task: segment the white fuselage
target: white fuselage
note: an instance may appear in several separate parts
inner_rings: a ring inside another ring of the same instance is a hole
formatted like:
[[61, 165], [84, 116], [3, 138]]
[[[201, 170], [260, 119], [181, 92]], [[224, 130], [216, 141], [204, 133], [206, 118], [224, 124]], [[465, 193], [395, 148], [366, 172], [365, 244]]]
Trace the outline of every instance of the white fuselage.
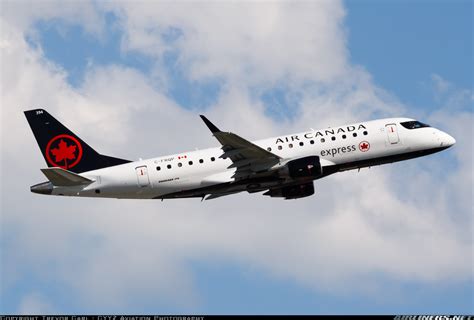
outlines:
[[[283, 166], [287, 161], [308, 156], [319, 156], [323, 170], [328, 169], [330, 173], [413, 158], [422, 155], [416, 152], [442, 149], [451, 146], [455, 141], [451, 136], [433, 127], [427, 127], [415, 129], [408, 129], [399, 124], [413, 119], [403, 118], [391, 118], [365, 122], [337, 127], [305, 132], [255, 141], [254, 144], [279, 156], [283, 160], [274, 167]], [[150, 199], [159, 199], [165, 195], [222, 184], [235, 182], [233, 176], [236, 168], [227, 168], [232, 165], [232, 160], [219, 158], [224, 152], [220, 147], [188, 152], [137, 161], [83, 173], [81, 175], [94, 181], [85, 187], [54, 187], [53, 195], [92, 197]], [[235, 191], [245, 191], [245, 187], [239, 186]], [[399, 155], [406, 155], [406, 157], [396, 157]]]

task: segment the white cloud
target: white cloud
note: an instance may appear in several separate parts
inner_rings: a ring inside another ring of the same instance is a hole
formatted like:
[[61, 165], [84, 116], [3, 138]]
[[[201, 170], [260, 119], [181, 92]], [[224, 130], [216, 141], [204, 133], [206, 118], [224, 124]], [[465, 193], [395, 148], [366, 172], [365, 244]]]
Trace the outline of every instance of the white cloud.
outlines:
[[431, 74], [431, 79], [433, 83], [435, 90], [438, 93], [444, 93], [450, 89], [451, 88], [451, 84], [440, 76], [441, 75], [435, 74]]
[[31, 293], [25, 296], [22, 300], [19, 307], [18, 313], [21, 314], [28, 315], [49, 314], [53, 314], [58, 313], [51, 305], [44, 296], [40, 294], [35, 292], [36, 293]]
[[453, 84], [446, 80], [441, 76], [437, 74], [433, 73], [431, 76], [431, 84], [436, 102], [444, 109], [454, 110], [459, 111], [459, 110], [467, 107], [472, 110], [473, 99], [472, 98], [472, 89], [466, 89], [458, 88]]
[[[238, 81], [247, 84], [269, 84], [284, 78], [286, 82], [293, 80], [302, 81], [313, 80], [328, 81], [341, 75], [346, 67], [346, 50], [343, 30], [340, 25], [345, 13], [342, 4], [336, 1], [320, 1], [315, 3], [297, 4], [272, 2], [250, 3], [131, 3], [108, 4], [120, 17], [126, 36], [123, 45], [125, 50], [134, 50], [151, 55], [159, 59], [164, 51], [178, 50], [180, 65], [188, 71], [192, 79], [200, 79], [208, 77], [223, 77], [227, 80]], [[181, 34], [173, 42], [163, 37], [171, 28], [180, 30]]]
[[[73, 288], [84, 308], [91, 310], [109, 310], [128, 302], [132, 308], [144, 302], [129, 301], [130, 296], [153, 296], [170, 305], [185, 306], [200, 304], [189, 261], [229, 261], [248, 269], [257, 269], [277, 278], [289, 279], [311, 288], [336, 294], [364, 291], [379, 293], [378, 276], [419, 283], [440, 283], [472, 279], [472, 238], [466, 236], [472, 229], [472, 140], [472, 112], [445, 105], [432, 117], [456, 137], [458, 144], [450, 153], [457, 166], [449, 165], [452, 175], [442, 175], [444, 159], [432, 158], [337, 175], [316, 182], [316, 196], [298, 201], [285, 201], [244, 194], [202, 203], [197, 200], [155, 202], [43, 197], [29, 193], [28, 186], [43, 179], [38, 168], [44, 165], [21, 111], [31, 107], [44, 106], [98, 150], [122, 157], [147, 157], [217, 144], [194, 112], [182, 108], [152, 84], [154, 80], [136, 70], [118, 65], [89, 67], [83, 84], [78, 89], [67, 85], [66, 71], [44, 58], [41, 49], [31, 49], [23, 39], [35, 20], [59, 17], [68, 23], [86, 25], [93, 19], [91, 30], [100, 30], [102, 13], [87, 4], [75, 9], [49, 9], [43, 3], [40, 10], [30, 9], [25, 11], [9, 5], [10, 17], [1, 19], [2, 95], [2, 236], [8, 239], [8, 250], [2, 251], [2, 294], [12, 288], [24, 272]], [[136, 51], [161, 59], [165, 50], [178, 50], [180, 65], [196, 80], [219, 76], [225, 84], [216, 103], [206, 111], [218, 126], [254, 138], [310, 127], [332, 125], [384, 115], [401, 114], [406, 109], [397, 99], [373, 84], [370, 76], [363, 68], [348, 65], [343, 23], [344, 9], [339, 2], [313, 2], [310, 6], [282, 4], [235, 5], [147, 4], [130, 5], [125, 3], [103, 5], [117, 13], [126, 35], [122, 46], [132, 54]], [[293, 121], [276, 122], [266, 117], [263, 102], [251, 95], [251, 89], [260, 90], [282, 82], [302, 96], [299, 112]], [[44, 297], [25, 296], [18, 310], [50, 310]], [[164, 42], [161, 34], [171, 27], [179, 28], [183, 34], [174, 42]]]

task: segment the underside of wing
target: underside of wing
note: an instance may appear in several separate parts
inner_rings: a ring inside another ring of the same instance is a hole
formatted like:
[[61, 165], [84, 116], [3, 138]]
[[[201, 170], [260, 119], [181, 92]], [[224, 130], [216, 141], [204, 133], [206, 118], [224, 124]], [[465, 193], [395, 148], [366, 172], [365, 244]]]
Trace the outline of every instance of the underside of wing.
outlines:
[[278, 180], [273, 177], [256, 177], [248, 179], [241, 179], [236, 181], [219, 183], [194, 189], [175, 192], [162, 195], [155, 197], [155, 199], [166, 199], [189, 198], [204, 198], [208, 200], [223, 196], [229, 195], [245, 191], [251, 193], [263, 191], [274, 187], [278, 185]]

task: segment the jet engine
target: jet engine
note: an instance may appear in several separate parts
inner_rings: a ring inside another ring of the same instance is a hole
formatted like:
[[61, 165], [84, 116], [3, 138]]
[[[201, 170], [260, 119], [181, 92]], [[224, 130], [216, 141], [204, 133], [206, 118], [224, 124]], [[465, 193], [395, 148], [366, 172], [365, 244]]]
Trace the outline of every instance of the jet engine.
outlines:
[[296, 199], [305, 197], [310, 196], [314, 194], [314, 187], [313, 182], [306, 183], [297, 185], [287, 186], [286, 187], [269, 189], [268, 191], [263, 194], [272, 197], [282, 197], [286, 199], [284, 200], [291, 199]]
[[287, 177], [292, 179], [303, 178], [314, 178], [318, 177], [322, 175], [322, 169], [319, 158], [318, 156], [310, 156], [288, 161], [280, 170], [280, 176]]

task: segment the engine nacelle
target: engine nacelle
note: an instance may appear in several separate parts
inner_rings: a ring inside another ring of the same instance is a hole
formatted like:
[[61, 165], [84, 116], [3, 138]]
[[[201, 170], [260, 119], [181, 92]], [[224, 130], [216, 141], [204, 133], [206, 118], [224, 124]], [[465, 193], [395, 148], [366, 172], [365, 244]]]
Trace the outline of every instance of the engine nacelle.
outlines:
[[305, 197], [310, 196], [314, 194], [314, 187], [313, 182], [306, 183], [297, 185], [288, 186], [280, 188], [271, 189], [267, 191], [267, 192], [263, 194], [272, 197], [283, 197], [286, 199], [296, 199]]
[[319, 158], [318, 156], [310, 156], [301, 158], [289, 161], [280, 171], [280, 175], [288, 177], [292, 179], [303, 178], [308, 178], [306, 177], [314, 178], [318, 177], [322, 175], [322, 169]]

